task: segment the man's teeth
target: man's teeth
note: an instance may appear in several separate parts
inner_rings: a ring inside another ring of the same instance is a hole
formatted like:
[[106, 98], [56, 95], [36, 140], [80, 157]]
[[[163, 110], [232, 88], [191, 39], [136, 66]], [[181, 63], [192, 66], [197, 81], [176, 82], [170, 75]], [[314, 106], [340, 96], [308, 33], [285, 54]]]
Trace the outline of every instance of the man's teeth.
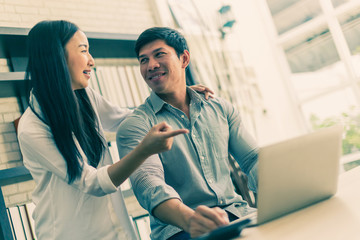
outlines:
[[150, 77], [150, 80], [154, 78], [158, 78], [164, 74], [160, 74], [155, 76]]

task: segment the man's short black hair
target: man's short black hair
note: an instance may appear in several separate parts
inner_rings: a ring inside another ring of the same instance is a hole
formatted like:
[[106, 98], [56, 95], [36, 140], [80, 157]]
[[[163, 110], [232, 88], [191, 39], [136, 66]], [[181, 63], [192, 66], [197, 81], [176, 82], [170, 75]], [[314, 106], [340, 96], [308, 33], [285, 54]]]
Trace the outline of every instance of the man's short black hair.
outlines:
[[177, 53], [178, 57], [185, 51], [183, 50], [187, 50], [189, 51], [187, 43], [183, 35], [177, 31], [173, 29], [165, 27], [154, 27], [148, 29], [141, 33], [137, 40], [135, 44], [135, 51], [138, 58], [139, 56], [139, 52], [141, 48], [147, 44], [157, 40], [162, 40], [169, 46], [173, 47]]

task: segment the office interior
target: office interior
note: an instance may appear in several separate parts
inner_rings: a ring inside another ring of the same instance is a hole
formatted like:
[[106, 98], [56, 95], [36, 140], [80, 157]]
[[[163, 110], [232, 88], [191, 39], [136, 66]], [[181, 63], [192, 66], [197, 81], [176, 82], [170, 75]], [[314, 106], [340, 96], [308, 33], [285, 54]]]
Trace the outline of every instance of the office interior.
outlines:
[[[340, 123], [344, 128], [340, 166], [340, 175], [360, 166], [360, 0], [255, 0], [249, 1], [227, 0], [87, 0], [0, 0], [0, 171], [23, 166], [13, 122], [19, 117], [26, 107], [23, 78], [24, 67], [23, 44], [28, 30], [39, 21], [63, 19], [76, 23], [88, 35], [91, 45], [90, 52], [94, 51], [97, 76], [92, 76], [90, 86], [103, 94], [107, 99], [125, 107], [135, 107], [141, 104], [149, 94], [149, 89], [141, 82], [136, 56], [130, 51], [138, 35], [147, 28], [155, 26], [168, 26], [179, 30], [186, 38], [190, 47], [191, 61], [189, 84], [201, 83], [213, 89], [216, 95], [228, 99], [239, 109], [245, 125], [261, 146], [269, 145]], [[2, 186], [2, 200], [8, 209], [31, 203], [31, 192], [35, 185], [31, 180]], [[148, 223], [147, 212], [140, 207], [132, 193], [128, 181], [123, 187], [126, 208], [134, 223], [138, 221], [137, 231], [140, 239], [148, 239]], [[114, 136], [109, 134], [107, 139], [112, 148], [114, 160], [118, 160], [114, 143]], [[105, 83], [104, 79], [114, 79], [113, 71], [118, 71], [116, 79], [126, 79], [121, 85], [111, 81]], [[138, 92], [124, 91], [125, 88], [134, 89], [131, 83], [136, 81]], [[121, 97], [115, 96], [116, 85], [125, 94]], [[103, 49], [96, 53], [96, 48]]]

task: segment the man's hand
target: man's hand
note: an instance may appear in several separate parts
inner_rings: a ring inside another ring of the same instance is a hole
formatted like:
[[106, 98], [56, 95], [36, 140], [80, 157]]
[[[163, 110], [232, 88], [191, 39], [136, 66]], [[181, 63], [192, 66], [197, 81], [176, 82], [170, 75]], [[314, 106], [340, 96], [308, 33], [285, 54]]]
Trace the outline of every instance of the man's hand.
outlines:
[[229, 221], [227, 213], [219, 207], [210, 208], [206, 206], [202, 205], [199, 206], [194, 210], [189, 207], [181, 202], [180, 199], [174, 198], [165, 201], [157, 206], [153, 211], [154, 216], [158, 218], [162, 221], [166, 223], [171, 224], [178, 227], [182, 229], [190, 234], [192, 238], [200, 236], [217, 228], [225, 225], [229, 224]]
[[229, 221], [227, 213], [219, 207], [211, 208], [203, 205], [199, 205], [196, 209], [193, 215], [190, 217], [189, 222], [188, 232], [189, 232], [192, 238], [200, 236], [217, 228], [221, 226], [223, 226], [229, 224]]

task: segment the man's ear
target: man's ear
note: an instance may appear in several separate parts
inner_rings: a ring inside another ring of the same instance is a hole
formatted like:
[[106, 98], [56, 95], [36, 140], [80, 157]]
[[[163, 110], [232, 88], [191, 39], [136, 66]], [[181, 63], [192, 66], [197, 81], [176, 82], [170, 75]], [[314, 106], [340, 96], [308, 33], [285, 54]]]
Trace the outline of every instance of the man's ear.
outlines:
[[182, 67], [185, 68], [189, 65], [190, 59], [190, 54], [188, 50], [184, 50], [183, 54], [181, 56], [182, 63]]

